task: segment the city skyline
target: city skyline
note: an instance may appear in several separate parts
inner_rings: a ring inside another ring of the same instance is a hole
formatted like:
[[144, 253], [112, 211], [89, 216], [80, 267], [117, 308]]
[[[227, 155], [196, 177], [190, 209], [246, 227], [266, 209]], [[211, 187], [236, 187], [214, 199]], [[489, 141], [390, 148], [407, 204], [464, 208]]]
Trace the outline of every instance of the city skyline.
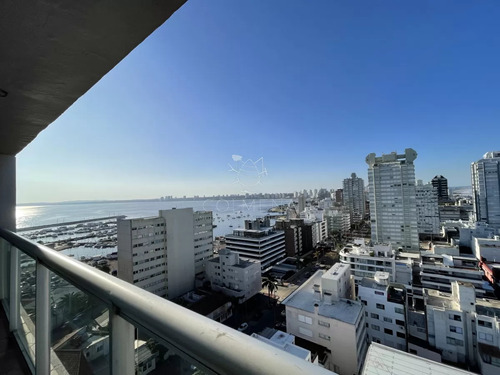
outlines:
[[[152, 198], [168, 195], [183, 196], [270, 192], [290, 192], [317, 187], [340, 188], [343, 180], [354, 173], [367, 181], [366, 155], [372, 152], [380, 155], [413, 147], [420, 155], [415, 164], [416, 178], [428, 182], [436, 175], [446, 176], [450, 186], [470, 186], [470, 165], [489, 151], [496, 151], [497, 120], [500, 114], [495, 98], [500, 53], [492, 48], [500, 42], [499, 9], [490, 3], [473, 4], [456, 2], [403, 4], [396, 2], [349, 4], [315, 3], [314, 8], [304, 2], [274, 2], [263, 7], [251, 2], [211, 2], [191, 1], [186, 4], [51, 125], [31, 144], [17, 156], [17, 203]], [[231, 169], [236, 161], [233, 156], [242, 156], [242, 161], [263, 159], [266, 174], [243, 168], [244, 178], [236, 179]]]

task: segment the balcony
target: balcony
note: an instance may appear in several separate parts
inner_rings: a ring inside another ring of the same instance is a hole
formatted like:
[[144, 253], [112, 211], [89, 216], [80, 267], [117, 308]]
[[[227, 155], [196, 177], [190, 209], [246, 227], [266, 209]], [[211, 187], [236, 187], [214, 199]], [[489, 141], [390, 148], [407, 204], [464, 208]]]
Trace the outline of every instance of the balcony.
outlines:
[[121, 374], [147, 373], [149, 369], [147, 359], [172, 372], [194, 373], [199, 370], [206, 373], [225, 374], [259, 374], [276, 373], [299, 374], [332, 374], [326, 370], [195, 313], [46, 247], [36, 244], [5, 229], [0, 229], [0, 288], [2, 304], [9, 321], [9, 328], [13, 333], [33, 374], [73, 374], [76, 359], [92, 373]]

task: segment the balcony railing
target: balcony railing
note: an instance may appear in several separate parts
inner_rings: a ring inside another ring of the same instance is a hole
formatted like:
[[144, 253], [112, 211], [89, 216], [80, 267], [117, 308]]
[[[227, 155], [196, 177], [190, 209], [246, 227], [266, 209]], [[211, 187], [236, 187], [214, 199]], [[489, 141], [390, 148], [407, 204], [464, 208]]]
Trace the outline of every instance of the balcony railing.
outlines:
[[165, 366], [165, 373], [254, 374], [333, 374], [327, 370], [202, 316], [44, 246], [34, 243], [7, 230], [0, 228], [0, 297], [9, 319], [9, 324], [33, 372], [37, 374], [71, 374], [77, 357], [80, 361], [80, 366], [91, 366], [91, 371], [116, 375], [133, 374], [148, 374], [156, 365]]

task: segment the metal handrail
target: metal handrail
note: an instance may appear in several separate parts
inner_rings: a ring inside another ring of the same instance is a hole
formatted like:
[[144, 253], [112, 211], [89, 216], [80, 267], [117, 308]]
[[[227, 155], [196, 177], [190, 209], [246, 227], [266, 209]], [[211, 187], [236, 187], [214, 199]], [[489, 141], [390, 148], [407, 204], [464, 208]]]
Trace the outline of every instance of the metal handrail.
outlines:
[[177, 351], [180, 355], [200, 364], [207, 369], [219, 374], [285, 374], [289, 375], [302, 374], [333, 374], [329, 371], [306, 361], [182, 307], [133, 285], [78, 261], [45, 246], [37, 244], [10, 231], [0, 228], [0, 237], [31, 257], [50, 270], [72, 283], [77, 287], [107, 304], [113, 312], [139, 328], [152, 333]]

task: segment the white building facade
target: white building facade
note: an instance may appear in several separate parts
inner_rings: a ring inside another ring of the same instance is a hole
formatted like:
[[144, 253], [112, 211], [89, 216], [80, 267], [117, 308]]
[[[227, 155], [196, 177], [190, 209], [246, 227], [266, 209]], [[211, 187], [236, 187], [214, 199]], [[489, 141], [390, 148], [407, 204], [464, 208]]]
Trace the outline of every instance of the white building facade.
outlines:
[[226, 248], [239, 254], [240, 259], [260, 262], [261, 268], [263, 272], [268, 269], [277, 262], [285, 257], [285, 236], [284, 231], [276, 230], [269, 226], [268, 219], [261, 222], [260, 218], [254, 221], [245, 220], [245, 229], [235, 229], [232, 234], [226, 236]]
[[213, 242], [213, 232], [211, 222], [211, 212], [193, 212], [192, 208], [181, 209], [161, 210], [158, 217], [118, 220], [118, 277], [155, 294], [170, 299], [175, 298], [190, 291], [194, 288], [196, 275], [203, 272], [205, 263], [210, 257], [207, 244]]
[[406, 149], [404, 154], [399, 154], [395, 152], [378, 157], [373, 153], [366, 156], [366, 161], [369, 167], [368, 172], [371, 227], [372, 239], [375, 243], [391, 243], [394, 249], [401, 248], [405, 251], [419, 251], [419, 244], [416, 206], [415, 177], [414, 162], [418, 154], [412, 149]]
[[374, 278], [364, 278], [358, 285], [358, 298], [365, 306], [365, 317], [367, 325], [367, 330], [370, 341], [380, 343], [403, 351], [407, 351], [406, 322], [405, 304], [406, 294], [404, 286], [400, 284], [394, 284], [389, 282], [389, 274], [385, 272], [377, 272]]
[[365, 324], [364, 305], [358, 301], [350, 300], [352, 291], [349, 268], [346, 264], [337, 263], [327, 271], [317, 271], [310, 279], [291, 294], [282, 302], [286, 307], [286, 314], [287, 332], [324, 347], [331, 353], [325, 364], [326, 368], [342, 375], [359, 374], [368, 347]]
[[206, 264], [205, 270], [207, 279], [211, 282], [211, 288], [215, 291], [219, 291], [229, 296], [239, 298], [239, 303], [243, 303], [261, 291], [262, 287], [261, 266], [259, 262], [250, 262], [239, 259], [239, 254], [226, 249], [219, 250], [219, 256], [211, 259]]
[[500, 228], [500, 151], [495, 151], [484, 154], [483, 159], [471, 164], [471, 169], [472, 187], [474, 210], [475, 220], [485, 222], [495, 227]]

